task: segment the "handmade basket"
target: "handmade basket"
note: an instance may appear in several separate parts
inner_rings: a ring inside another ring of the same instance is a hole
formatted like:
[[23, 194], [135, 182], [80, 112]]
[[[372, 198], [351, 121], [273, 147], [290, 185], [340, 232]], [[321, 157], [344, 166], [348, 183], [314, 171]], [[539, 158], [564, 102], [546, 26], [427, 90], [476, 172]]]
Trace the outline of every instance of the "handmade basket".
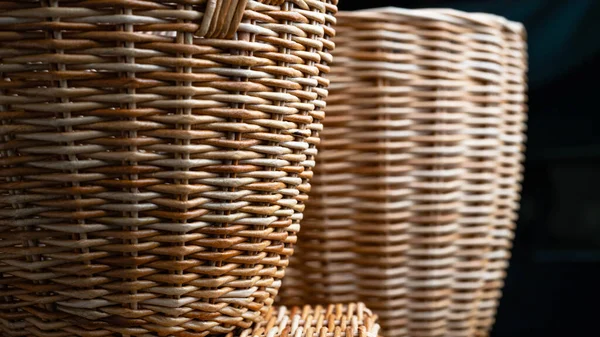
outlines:
[[276, 307], [271, 307], [264, 321], [249, 329], [244, 330], [238, 335], [228, 335], [227, 337], [318, 337], [330, 336], [337, 337], [379, 337], [380, 326], [377, 322], [377, 316], [362, 303], [351, 303], [342, 305], [338, 303], [325, 306], [318, 305], [314, 306], [305, 305], [288, 308], [284, 306]]
[[328, 82], [321, 75], [328, 71], [337, 0], [261, 1], [231, 0], [99, 0], [4, 1], [0, 3], [0, 177], [0, 328], [2, 336], [204, 336], [248, 328], [266, 313], [277, 292], [296, 237], [310, 185]]
[[285, 280], [281, 295], [282, 303], [312, 303], [317, 293], [320, 301], [334, 302], [339, 300], [362, 301], [378, 314], [385, 336], [474, 336], [487, 334], [492, 324], [508, 259], [518, 201], [524, 147], [526, 49], [523, 27], [496, 16], [437, 9], [415, 10], [386, 8], [371, 10], [339, 13], [327, 114], [311, 202], [323, 206], [307, 208], [303, 229], [288, 274], [297, 276]]

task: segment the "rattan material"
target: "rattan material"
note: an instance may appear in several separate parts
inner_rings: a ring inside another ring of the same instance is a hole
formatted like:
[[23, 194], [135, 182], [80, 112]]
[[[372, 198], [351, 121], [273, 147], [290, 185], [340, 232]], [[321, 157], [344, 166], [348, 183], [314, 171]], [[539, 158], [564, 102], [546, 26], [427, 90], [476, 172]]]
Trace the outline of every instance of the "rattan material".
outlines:
[[502, 106], [503, 74], [506, 73], [503, 54], [506, 47], [502, 34], [502, 22], [500, 18], [485, 15], [469, 14], [446, 10], [441, 12], [473, 22], [473, 26], [463, 35], [468, 46], [463, 63], [467, 82], [465, 99], [469, 104], [465, 110], [466, 116], [464, 133], [466, 137], [464, 144], [466, 149], [464, 167], [466, 171], [461, 185], [462, 195], [462, 204], [460, 210], [458, 237], [455, 243], [457, 249], [454, 267], [452, 294], [446, 336], [474, 336], [478, 324], [477, 309], [482, 294], [487, 258], [490, 251], [492, 228], [495, 211], [495, 192], [498, 188], [497, 169], [500, 163], [500, 124], [503, 113]]
[[272, 307], [267, 314], [266, 319], [261, 323], [236, 335], [230, 333], [229, 337], [322, 337], [328, 336], [337, 337], [378, 337], [380, 328], [375, 315], [361, 303], [351, 303], [346, 305], [339, 304], [324, 306], [311, 306], [307, 305], [288, 308], [284, 306]]
[[271, 5], [249, 0], [234, 40], [196, 38], [205, 11], [206, 1], [59, 1], [11, 1], [0, 3], [0, 165], [0, 327], [2, 336], [169, 336], [188, 337], [230, 332], [261, 320], [278, 291], [303, 213], [316, 152], [328, 82], [321, 74], [328, 71], [336, 0], [270, 1]]
[[[508, 252], [510, 231], [497, 220], [509, 217], [501, 204], [518, 195], [518, 171], [502, 168], [515, 167], [522, 158], [522, 124], [506, 129], [507, 118], [515, 123], [517, 103], [507, 101], [507, 91], [522, 90], [509, 99], [524, 106], [524, 62], [517, 63], [509, 58], [525, 55], [522, 26], [495, 16], [436, 9], [417, 10], [385, 9], [340, 13], [337, 27], [335, 60], [331, 73], [332, 85], [329, 98], [326, 135], [319, 161], [336, 158], [340, 171], [317, 170], [315, 180], [329, 183], [327, 191], [337, 190], [345, 196], [337, 202], [329, 200], [320, 207], [308, 208], [303, 229], [311, 226], [319, 229], [306, 234], [310, 241], [301, 232], [290, 272], [299, 278], [285, 281], [281, 297], [284, 303], [310, 302], [315, 294], [326, 299], [349, 297], [364, 302], [379, 315], [385, 336], [472, 336], [489, 328]], [[336, 235], [339, 221], [333, 221], [332, 214], [339, 214], [337, 206], [352, 217], [345, 235]], [[311, 196], [313, 201], [335, 198], [332, 194], [316, 188]], [[337, 247], [350, 247], [353, 252], [327, 259]], [[511, 202], [510, 218], [514, 219], [515, 198]], [[341, 292], [355, 287], [357, 296]], [[508, 84], [508, 79], [520, 83], [520, 89]], [[514, 35], [507, 37], [508, 26]], [[349, 280], [346, 270], [353, 270]], [[324, 288], [321, 284], [338, 285]], [[504, 144], [512, 141], [510, 149]]]
[[[311, 183], [312, 188], [301, 230], [302, 242], [299, 246], [303, 254], [291, 256], [291, 262], [298, 256], [301, 260], [291, 263], [296, 267], [290, 269], [285, 280], [286, 286], [281, 289], [288, 305], [348, 302], [356, 301], [357, 295], [352, 262], [354, 255], [353, 249], [354, 243], [352, 239], [353, 210], [356, 200], [352, 194], [355, 181], [350, 160], [357, 151], [350, 148], [353, 139], [344, 136], [352, 132], [353, 115], [349, 113], [350, 103], [354, 93], [345, 90], [354, 87], [350, 79], [353, 73], [340, 64], [344, 64], [345, 60], [342, 55], [335, 60], [336, 66], [328, 76], [332, 81], [329, 90], [327, 116], [324, 122], [324, 128], [321, 134], [319, 164], [315, 168], [315, 176]], [[338, 43], [345, 44], [338, 39]]]
[[501, 125], [500, 165], [498, 167], [498, 187], [496, 191], [496, 206], [495, 221], [493, 222], [491, 251], [489, 252], [483, 292], [478, 314], [479, 322], [478, 336], [487, 336], [492, 328], [510, 255], [515, 226], [518, 214], [523, 169], [525, 133], [527, 116], [526, 74], [527, 68], [527, 46], [525, 40], [525, 33], [521, 25], [503, 21], [503, 32], [505, 44], [504, 53], [504, 62], [506, 70], [503, 74], [503, 111]]

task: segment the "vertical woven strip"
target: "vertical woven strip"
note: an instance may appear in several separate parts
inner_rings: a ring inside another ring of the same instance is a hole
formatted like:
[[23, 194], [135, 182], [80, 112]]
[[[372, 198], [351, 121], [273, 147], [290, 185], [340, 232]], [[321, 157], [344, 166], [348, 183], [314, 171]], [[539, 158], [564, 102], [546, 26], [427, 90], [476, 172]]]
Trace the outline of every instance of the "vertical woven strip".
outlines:
[[[296, 250], [303, 252], [292, 256], [291, 261], [295, 268], [290, 268], [282, 292], [287, 304], [301, 305], [306, 304], [349, 302], [356, 301], [356, 288], [354, 284], [352, 259], [353, 233], [351, 229], [354, 200], [351, 193], [354, 188], [354, 177], [350, 160], [356, 152], [349, 148], [352, 140], [342, 135], [352, 132], [348, 123], [353, 119], [349, 109], [352, 96], [348, 89], [352, 88], [351, 74], [345, 71], [345, 67], [333, 67], [330, 79], [332, 83], [329, 88], [327, 116], [323, 130], [320, 134], [320, 153], [315, 170], [315, 176], [311, 183], [311, 197], [308, 201]], [[335, 61], [336, 65], [344, 64], [344, 57], [338, 57]], [[343, 41], [337, 41], [336, 49], [345, 47]], [[305, 295], [308, 291], [311, 295], [308, 299]]]
[[411, 190], [409, 186], [412, 178], [408, 175], [411, 143], [410, 138], [414, 133], [410, 129], [411, 124], [407, 117], [411, 111], [410, 80], [418, 81], [417, 76], [412, 77], [410, 73], [402, 74], [403, 70], [390, 68], [384, 60], [402, 53], [402, 32], [406, 27], [394, 21], [400, 39], [393, 37], [378, 29], [379, 23], [385, 20], [385, 14], [372, 13], [360, 19], [350, 15], [341, 19], [353, 29], [345, 35], [348, 54], [347, 71], [355, 78], [349, 78], [351, 87], [346, 90], [350, 105], [347, 114], [351, 117], [350, 132], [344, 136], [352, 141], [350, 147], [355, 154], [349, 159], [352, 165], [354, 191], [352, 236], [354, 257], [353, 275], [356, 283], [358, 299], [379, 312], [381, 321], [388, 327], [386, 334], [400, 336], [406, 332], [406, 291], [403, 287], [407, 277], [406, 254], [408, 247], [408, 224]]
[[[335, 46], [329, 38], [335, 35], [334, 26], [336, 22], [334, 16], [337, 12], [337, 6], [330, 2], [319, 4], [325, 15], [320, 15], [314, 12], [304, 12], [313, 18], [311, 24], [322, 23], [320, 27], [324, 32], [324, 36], [313, 33], [308, 36], [316, 42], [308, 46], [308, 51], [312, 53], [319, 53], [318, 63], [309, 58], [306, 65], [319, 69], [311, 78], [301, 80], [302, 88], [311, 88], [310, 94], [305, 95], [303, 104], [298, 106], [303, 108], [302, 116], [296, 116], [291, 120], [297, 122], [312, 121], [300, 129], [293, 130], [290, 134], [296, 136], [293, 142], [288, 141], [284, 142], [296, 149], [296, 153], [303, 159], [300, 163], [304, 168], [298, 176], [301, 180], [297, 191], [288, 191], [299, 194], [293, 196], [295, 200], [293, 204], [294, 213], [291, 217], [291, 224], [290, 228], [294, 229], [294, 235], [289, 235], [284, 242], [287, 257], [292, 255], [297, 239], [296, 234], [300, 227], [300, 223], [304, 218], [305, 204], [310, 202], [307, 194], [312, 188], [313, 169], [316, 163], [317, 146], [321, 141], [323, 130], [323, 122], [325, 111], [325, 99], [328, 95], [328, 87], [331, 81], [323, 76], [321, 72], [329, 72], [332, 61], [331, 52]], [[269, 292], [274, 297], [278, 293], [285, 269], [290, 262], [287, 258], [281, 263], [278, 273], [278, 279]], [[285, 8], [293, 7], [292, 3], [284, 3]], [[290, 40], [294, 38], [292, 34], [284, 33]], [[295, 276], [293, 269], [291, 279], [302, 279]], [[300, 87], [290, 91], [294, 93], [298, 92]], [[300, 139], [304, 140], [307, 146], [298, 141]], [[290, 65], [286, 62], [281, 62], [282, 65]], [[306, 106], [313, 108], [306, 110]], [[306, 231], [312, 231], [310, 227]], [[318, 181], [316, 185], [321, 185]]]
[[464, 167], [466, 171], [463, 183], [458, 235], [452, 299], [448, 321], [448, 329], [447, 336], [474, 336], [478, 324], [477, 311], [483, 288], [488, 255], [490, 251], [492, 229], [495, 213], [495, 195], [497, 187], [497, 168], [500, 162], [500, 124], [503, 113], [502, 108], [503, 75], [506, 71], [503, 62], [503, 53], [504, 41], [501, 23], [494, 17], [483, 15], [469, 15], [455, 11], [442, 11], [446, 14], [469, 21], [468, 31], [464, 34], [467, 45], [463, 67], [467, 82], [465, 99], [467, 103], [464, 134], [466, 138], [464, 144], [466, 148]]
[[[348, 191], [343, 197], [322, 193], [325, 189], [314, 190], [314, 200], [321, 199], [321, 206], [307, 209], [306, 223], [319, 219], [316, 232], [301, 233], [291, 270], [299, 279], [287, 280], [281, 297], [284, 303], [312, 302], [313, 297], [344, 299], [343, 289], [356, 289], [356, 297], [378, 313], [386, 336], [474, 336], [490, 326], [511, 237], [511, 231], [498, 230], [506, 217], [513, 219], [518, 190], [507, 181], [517, 182], [520, 178], [506, 168], [519, 162], [523, 155], [510, 142], [520, 142], [521, 138], [504, 135], [523, 132], [507, 124], [516, 124], [516, 100], [525, 98], [514, 94], [516, 85], [504, 85], [524, 74], [526, 64], [508, 60], [510, 56], [525, 55], [523, 40], [508, 36], [508, 32], [521, 26], [495, 16], [446, 10], [408, 10], [388, 8], [356, 12], [342, 12], [339, 17], [332, 73], [333, 85], [328, 102], [326, 138], [318, 161], [335, 159], [340, 172], [319, 171], [315, 179], [324, 182], [329, 190]], [[331, 213], [351, 215], [349, 228], [353, 234], [340, 235], [336, 228], [340, 220], [332, 221]], [[352, 247], [352, 254], [336, 254], [332, 260], [331, 247]], [[304, 235], [315, 243], [305, 246]], [[352, 267], [351, 280], [343, 272]], [[336, 274], [335, 282], [323, 280]], [[314, 271], [308, 264], [321, 267]]]
[[414, 55], [415, 80], [410, 85], [414, 92], [411, 96], [415, 100], [414, 109], [409, 117], [413, 123], [411, 128], [415, 133], [413, 140], [415, 144], [410, 150], [414, 157], [411, 161], [413, 168], [410, 173], [414, 178], [411, 199], [414, 203], [411, 209], [410, 246], [408, 252], [409, 275], [407, 285], [409, 304], [409, 336], [444, 336], [447, 332], [448, 320], [455, 268], [460, 215], [466, 153], [464, 144], [466, 112], [469, 104], [465, 99], [467, 86], [466, 74], [462, 67], [465, 61], [468, 42], [465, 34], [469, 31], [461, 23], [449, 25], [448, 19], [442, 16], [438, 19], [418, 21], [410, 32], [416, 35]]
[[501, 143], [500, 161], [497, 172], [498, 176], [498, 185], [496, 191], [496, 211], [491, 234], [492, 238], [491, 250], [489, 254], [482, 299], [479, 305], [479, 324], [478, 335], [487, 336], [492, 328], [508, 265], [519, 205], [523, 167], [525, 134], [527, 114], [526, 95], [527, 47], [523, 25], [501, 20], [504, 36], [503, 60], [505, 70], [503, 74], [503, 108], [500, 139]]

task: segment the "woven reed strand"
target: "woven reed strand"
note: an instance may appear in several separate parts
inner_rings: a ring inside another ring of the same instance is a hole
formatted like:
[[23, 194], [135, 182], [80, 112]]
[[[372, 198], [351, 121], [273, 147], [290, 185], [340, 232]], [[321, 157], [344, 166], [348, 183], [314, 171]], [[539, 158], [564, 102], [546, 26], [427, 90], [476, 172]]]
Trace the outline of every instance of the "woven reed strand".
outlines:
[[195, 38], [206, 1], [185, 0], [175, 1], [49, 1], [7, 1], [0, 3], [0, 176], [0, 329], [3, 336], [160, 336], [196, 337], [233, 332], [235, 328], [245, 329], [265, 315], [278, 290], [294, 244], [310, 186], [328, 83], [321, 75], [328, 71], [337, 0], [271, 1], [271, 6], [250, 0], [234, 40]]
[[[498, 219], [514, 218], [519, 177], [516, 169], [510, 171], [501, 167], [516, 167], [522, 159], [523, 119], [516, 120], [517, 108], [524, 117], [524, 61], [510, 61], [510, 55], [526, 55], [522, 26], [495, 16], [446, 10], [408, 10], [388, 8], [355, 12], [342, 12], [338, 17], [335, 58], [331, 73], [332, 85], [328, 102], [325, 135], [315, 180], [329, 183], [325, 189], [314, 189], [311, 202], [331, 199], [335, 190], [344, 197], [307, 210], [305, 227], [317, 228], [308, 234], [301, 232], [289, 273], [299, 277], [284, 282], [281, 298], [283, 303], [311, 302], [314, 296], [331, 301], [348, 297], [365, 303], [379, 315], [385, 336], [473, 336], [489, 329], [507, 258], [511, 231], [498, 231]], [[352, 222], [344, 224], [344, 235], [334, 235], [342, 228], [332, 216], [342, 212], [351, 215]], [[335, 157], [338, 171], [324, 171], [320, 161], [327, 162]], [[512, 201], [503, 214], [497, 207], [508, 199]], [[350, 247], [352, 254], [333, 253], [340, 247]], [[509, 131], [505, 127], [507, 117], [515, 124]], [[494, 248], [502, 243], [493, 237], [503, 235], [501, 252]], [[354, 288], [358, 295], [346, 294], [342, 290]], [[507, 99], [507, 91], [520, 92]], [[506, 148], [506, 141], [513, 141], [511, 149]], [[522, 86], [509, 85], [508, 78]], [[515, 136], [505, 140], [507, 131]], [[349, 280], [347, 270], [353, 270]]]

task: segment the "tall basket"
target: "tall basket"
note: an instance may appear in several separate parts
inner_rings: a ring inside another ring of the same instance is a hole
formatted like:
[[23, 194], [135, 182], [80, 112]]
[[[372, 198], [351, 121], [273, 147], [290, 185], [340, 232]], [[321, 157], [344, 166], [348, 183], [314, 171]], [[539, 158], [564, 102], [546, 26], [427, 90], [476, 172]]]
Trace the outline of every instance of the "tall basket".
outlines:
[[329, 70], [337, 0], [230, 0], [71, 0], [15, 1], [0, 2], [0, 230], [0, 336], [163, 336], [196, 337], [247, 329], [265, 315], [277, 294], [302, 218], [324, 113], [328, 81], [321, 76]]
[[526, 46], [523, 26], [493, 15], [438, 9], [410, 10], [395, 7], [340, 13], [337, 31], [326, 124], [311, 201], [322, 206], [307, 208], [304, 226], [308, 231], [301, 232], [289, 273], [298, 277], [285, 280], [281, 295], [282, 303], [310, 303], [317, 298], [330, 302], [346, 300], [363, 302], [379, 316], [384, 335], [418, 337], [441, 336], [470, 337], [487, 335], [492, 325], [509, 256], [520, 189], [526, 109]]

